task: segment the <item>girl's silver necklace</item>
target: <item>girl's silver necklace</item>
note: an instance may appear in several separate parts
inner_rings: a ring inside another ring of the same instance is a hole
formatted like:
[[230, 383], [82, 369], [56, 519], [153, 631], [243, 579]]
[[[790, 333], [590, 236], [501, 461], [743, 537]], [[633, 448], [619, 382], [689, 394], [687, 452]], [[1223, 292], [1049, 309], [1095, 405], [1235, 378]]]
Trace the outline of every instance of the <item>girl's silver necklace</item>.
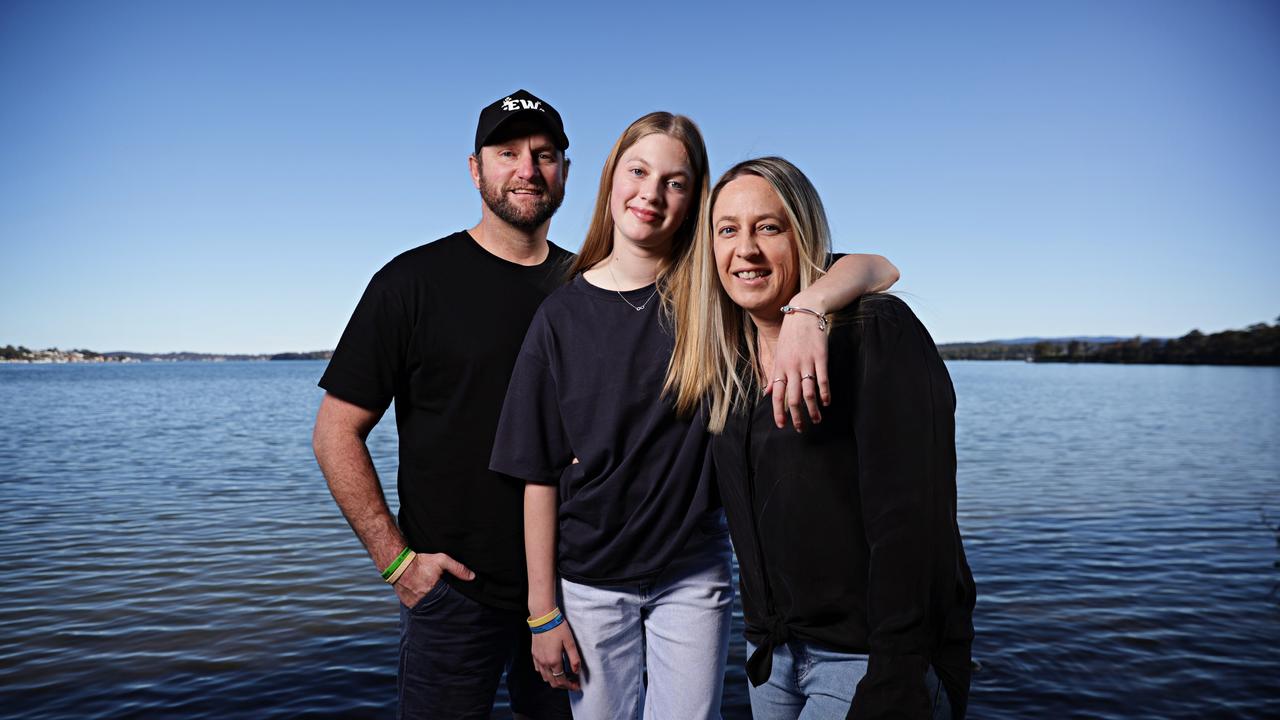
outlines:
[[[656, 283], [655, 289], [647, 299], [641, 305], [637, 306], [633, 304], [624, 296], [620, 290], [614, 290], [624, 302], [638, 312], [644, 310], [657, 292]], [[613, 261], [612, 258], [606, 266], [616, 287], [620, 287], [611, 267]]]

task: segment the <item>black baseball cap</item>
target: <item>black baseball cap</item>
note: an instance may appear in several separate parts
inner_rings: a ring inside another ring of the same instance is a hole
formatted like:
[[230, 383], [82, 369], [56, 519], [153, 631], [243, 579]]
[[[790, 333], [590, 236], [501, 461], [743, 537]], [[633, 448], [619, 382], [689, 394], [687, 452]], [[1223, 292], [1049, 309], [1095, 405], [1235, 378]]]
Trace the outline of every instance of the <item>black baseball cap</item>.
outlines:
[[481, 111], [476, 131], [475, 152], [478, 156], [481, 149], [498, 130], [514, 118], [531, 119], [544, 125], [558, 148], [562, 151], [569, 146], [560, 115], [550, 104], [525, 90], [521, 89], [490, 104]]

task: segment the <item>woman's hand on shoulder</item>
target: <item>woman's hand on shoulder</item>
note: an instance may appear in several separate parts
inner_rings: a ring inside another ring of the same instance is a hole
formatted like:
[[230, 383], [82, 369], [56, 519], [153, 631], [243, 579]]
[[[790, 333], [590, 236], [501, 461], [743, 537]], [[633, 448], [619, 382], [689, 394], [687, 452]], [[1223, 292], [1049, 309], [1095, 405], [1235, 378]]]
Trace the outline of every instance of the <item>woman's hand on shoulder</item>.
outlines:
[[828, 339], [817, 318], [807, 314], [793, 313], [784, 317], [774, 354], [773, 365], [768, 377], [769, 385], [765, 392], [771, 394], [775, 422], [778, 428], [785, 428], [789, 420], [796, 431], [802, 431], [806, 423], [805, 410], [809, 420], [816, 424], [821, 421], [821, 407], [830, 404], [830, 392], [827, 363]]

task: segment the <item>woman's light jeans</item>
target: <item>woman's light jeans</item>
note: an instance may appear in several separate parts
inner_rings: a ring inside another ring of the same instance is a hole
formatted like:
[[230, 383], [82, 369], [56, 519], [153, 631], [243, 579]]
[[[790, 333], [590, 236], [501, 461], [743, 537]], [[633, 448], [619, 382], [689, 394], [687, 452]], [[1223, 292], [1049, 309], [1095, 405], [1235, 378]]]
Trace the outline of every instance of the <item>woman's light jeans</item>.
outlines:
[[[731, 546], [721, 511], [717, 520], [696, 531], [681, 555], [649, 585], [593, 586], [561, 580], [562, 607], [582, 657], [581, 692], [569, 693], [574, 720], [631, 720], [638, 718], [661, 720], [719, 720], [734, 591], [731, 578]], [[647, 669], [647, 690], [643, 681]]]
[[[753, 720], [844, 720], [851, 705], [857, 684], [867, 672], [868, 656], [828, 650], [805, 642], [793, 641], [774, 648], [772, 660], [772, 672], [768, 681], [759, 687], [748, 686]], [[932, 720], [951, 720], [950, 707], [947, 696], [931, 667], [925, 679], [933, 709]], [[747, 657], [756, 651], [756, 645], [747, 642]]]

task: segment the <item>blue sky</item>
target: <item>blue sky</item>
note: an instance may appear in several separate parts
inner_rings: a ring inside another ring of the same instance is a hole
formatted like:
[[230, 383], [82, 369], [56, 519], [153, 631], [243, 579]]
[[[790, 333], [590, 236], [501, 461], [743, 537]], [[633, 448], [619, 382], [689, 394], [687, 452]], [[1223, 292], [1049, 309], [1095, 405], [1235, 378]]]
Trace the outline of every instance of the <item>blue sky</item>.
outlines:
[[0, 7], [0, 344], [148, 351], [270, 352], [332, 348], [369, 276], [397, 253], [475, 223], [480, 201], [466, 173], [479, 108], [522, 86], [547, 99], [564, 114], [573, 164], [565, 203], [552, 224], [551, 239], [572, 250], [580, 246], [605, 153], [630, 120], [655, 108], [685, 113], [702, 125], [716, 174], [740, 159], [766, 154], [787, 156], [809, 174], [824, 197], [839, 250], [885, 253], [904, 271], [900, 289], [940, 342], [1038, 335], [1097, 334], [1171, 336], [1275, 321], [1280, 304], [1280, 4], [1263, 0], [1123, 0], [1119, 2], [830, 3], [569, 5], [413, 3], [241, 2], [51, 2], [7, 0]]

